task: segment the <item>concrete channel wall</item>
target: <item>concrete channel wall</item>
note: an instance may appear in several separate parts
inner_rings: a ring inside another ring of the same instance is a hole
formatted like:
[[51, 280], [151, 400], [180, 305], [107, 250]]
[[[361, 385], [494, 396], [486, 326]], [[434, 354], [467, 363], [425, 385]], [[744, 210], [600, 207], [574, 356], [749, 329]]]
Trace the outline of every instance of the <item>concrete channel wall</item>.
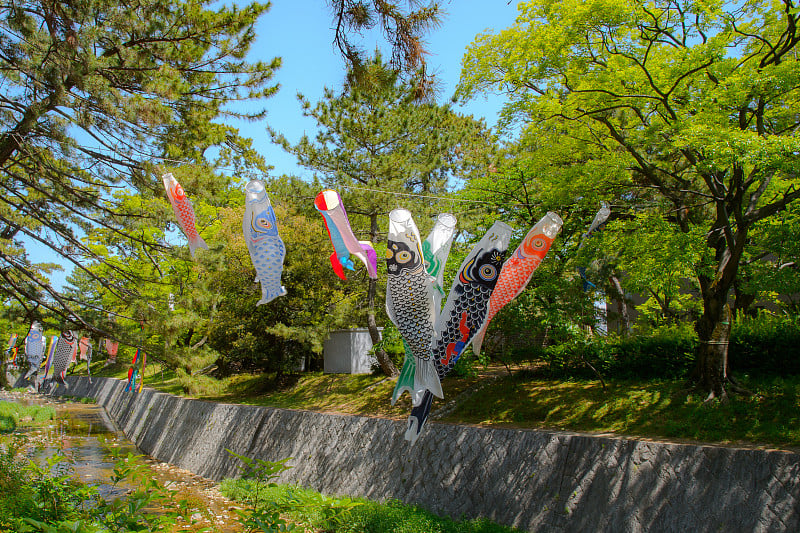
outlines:
[[672, 444], [539, 431], [471, 427], [431, 423], [412, 448], [403, 439], [404, 421], [213, 403], [176, 397], [145, 388], [140, 394], [124, 392], [125, 382], [104, 378], [69, 377], [69, 395], [96, 398], [124, 433], [146, 454], [215, 480], [237, 476], [239, 462], [224, 450], [271, 461], [291, 457], [293, 468], [283, 473], [279, 481], [298, 484], [331, 495], [363, 496], [376, 500], [396, 499], [456, 518], [481, 516], [528, 531], [611, 532], [757, 532], [800, 531], [800, 454], [770, 451]]

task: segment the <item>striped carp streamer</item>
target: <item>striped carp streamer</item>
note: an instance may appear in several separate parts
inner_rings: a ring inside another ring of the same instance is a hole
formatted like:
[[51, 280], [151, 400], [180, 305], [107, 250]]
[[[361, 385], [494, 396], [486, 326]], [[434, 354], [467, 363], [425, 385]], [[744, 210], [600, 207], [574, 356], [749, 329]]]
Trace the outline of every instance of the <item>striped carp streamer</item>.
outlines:
[[315, 207], [322, 216], [334, 250], [330, 257], [330, 261], [334, 271], [340, 279], [346, 280], [343, 268], [354, 269], [353, 262], [349, 255], [354, 255], [364, 263], [370, 278], [377, 279], [377, 255], [370, 241], [359, 241], [353, 233], [340, 194], [336, 191], [327, 189], [320, 192], [316, 197], [314, 203]]
[[183, 188], [170, 172], [162, 176], [162, 180], [169, 200], [177, 220], [178, 225], [187, 238], [191, 255], [194, 257], [196, 250], [200, 248], [208, 250], [208, 246], [199, 234], [196, 228], [195, 220], [195, 216], [191, 201], [187, 197]]
[[286, 290], [281, 284], [281, 278], [286, 248], [278, 233], [276, 217], [264, 184], [260, 181], [254, 180], [245, 185], [246, 203], [243, 221], [243, 233], [251, 260], [256, 270], [256, 282], [261, 282], [261, 298], [256, 305], [266, 304], [276, 298], [287, 294]]
[[430, 345], [436, 314], [434, 299], [434, 280], [425, 269], [423, 252], [418, 229], [409, 211], [405, 209], [395, 209], [389, 213], [389, 226], [386, 256], [387, 270], [386, 308], [388, 316], [396, 326], [415, 361], [413, 386], [410, 382], [409, 370], [404, 362], [405, 375], [402, 382], [399, 380], [393, 395], [395, 400], [404, 390], [408, 390], [412, 396], [412, 403], [417, 404], [427, 390], [441, 398], [443, 394], [430, 349]]
[[[497, 282], [513, 230], [510, 226], [500, 221], [496, 221], [461, 264], [441, 313], [436, 321], [430, 351], [438, 376], [441, 380], [449, 373], [485, 320], [488, 310], [488, 302]], [[419, 404], [415, 404], [409, 417], [405, 438], [413, 444], [417, 439], [429, 415], [433, 397], [430, 391], [426, 391]]]
[[146, 352], [142, 352], [141, 355], [142, 360], [140, 374], [138, 378], [138, 383], [137, 392], [141, 392], [144, 382], [145, 371], [147, 358]]
[[56, 343], [52, 366], [53, 370], [53, 377], [57, 383], [62, 384], [67, 388], [68, 387], [65, 381], [66, 373], [70, 363], [74, 361], [78, 348], [78, 339], [75, 332], [68, 330], [62, 332]]
[[7, 347], [6, 352], [6, 354], [9, 354], [15, 346], [18, 338], [18, 334], [14, 333], [13, 332], [10, 336]]
[[[455, 233], [457, 220], [455, 216], [449, 213], [443, 213], [438, 215], [435, 223], [428, 236], [422, 244], [422, 250], [426, 272], [432, 279], [434, 290], [433, 294], [434, 304], [434, 322], [440, 311], [442, 298], [445, 294], [442, 288], [444, 271], [447, 260]], [[403, 365], [391, 398], [391, 404], [394, 405], [403, 391], [409, 391], [412, 395], [412, 402], [414, 395], [414, 381], [416, 369], [416, 360], [408, 344], [404, 341], [405, 356]]]
[[549, 212], [534, 225], [517, 248], [503, 265], [494, 290], [491, 295], [489, 302], [489, 308], [485, 321], [473, 339], [472, 344], [474, 354], [479, 355], [487, 328], [491, 320], [499, 310], [519, 295], [527, 286], [536, 270], [548, 252], [556, 235], [560, 230], [563, 223], [560, 217], [553, 212]]
[[18, 348], [15, 344], [11, 350], [11, 355], [8, 361], [8, 362], [13, 368], [17, 368], [17, 364]]

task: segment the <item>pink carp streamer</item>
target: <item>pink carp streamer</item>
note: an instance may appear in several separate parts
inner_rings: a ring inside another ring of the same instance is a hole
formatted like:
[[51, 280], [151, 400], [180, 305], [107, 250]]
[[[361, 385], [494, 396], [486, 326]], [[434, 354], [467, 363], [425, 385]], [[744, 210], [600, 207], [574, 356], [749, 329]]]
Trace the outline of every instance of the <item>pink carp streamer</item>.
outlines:
[[346, 280], [343, 268], [353, 269], [353, 262], [349, 255], [354, 255], [362, 261], [367, 268], [368, 276], [373, 279], [377, 279], [377, 255], [370, 241], [358, 241], [353, 233], [341, 197], [338, 192], [331, 189], [325, 189], [316, 196], [314, 203], [315, 207], [322, 216], [334, 250], [330, 257], [332, 268], [339, 278]]
[[503, 265], [496, 285], [489, 300], [487, 315], [480, 329], [473, 339], [473, 351], [476, 355], [480, 354], [483, 339], [491, 319], [496, 315], [499, 310], [510, 302], [524, 290], [530, 281], [534, 272], [546, 255], [563, 223], [560, 217], [552, 212], [548, 212], [528, 233], [518, 247]]
[[196, 228], [195, 221], [195, 216], [191, 202], [186, 195], [184, 190], [171, 173], [167, 173], [162, 176], [162, 180], [179, 226], [187, 238], [191, 255], [194, 257], [196, 249], [201, 248], [208, 250], [208, 246], [199, 234]]

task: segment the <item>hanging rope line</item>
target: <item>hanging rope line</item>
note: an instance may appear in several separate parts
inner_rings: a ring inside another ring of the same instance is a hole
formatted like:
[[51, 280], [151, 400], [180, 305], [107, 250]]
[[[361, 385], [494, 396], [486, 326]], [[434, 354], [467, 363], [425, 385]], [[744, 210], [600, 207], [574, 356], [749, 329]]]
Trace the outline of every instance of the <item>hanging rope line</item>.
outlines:
[[[478, 200], [436, 195], [430, 195], [408, 192], [401, 192], [361, 186], [343, 184], [336, 186], [339, 188], [353, 190], [358, 190], [402, 197], [416, 198], [466, 204], [493, 205], [497, 205], [497, 203], [484, 200]], [[156, 160], [166, 163], [177, 165], [197, 165], [198, 163], [190, 161], [175, 159], [168, 157], [149, 155], [150, 159]], [[508, 203], [503, 206], [516, 207], [534, 207], [534, 204], [516, 203]], [[222, 170], [234, 172], [236, 168], [225, 166], [213, 166], [212, 168], [216, 170]], [[114, 153], [114, 151], [104, 147], [99, 147], [92, 149], [97, 152], [101, 152]]]
[[[439, 200], [447, 202], [458, 202], [465, 203], [486, 204], [495, 205], [494, 202], [475, 200], [433, 195], [426, 195], [414, 193], [391, 191], [367, 187], [350, 185], [339, 185], [340, 188], [355, 190], [361, 190], [369, 192], [374, 192], [398, 196]], [[526, 204], [513, 204], [516, 205], [528, 205]]]

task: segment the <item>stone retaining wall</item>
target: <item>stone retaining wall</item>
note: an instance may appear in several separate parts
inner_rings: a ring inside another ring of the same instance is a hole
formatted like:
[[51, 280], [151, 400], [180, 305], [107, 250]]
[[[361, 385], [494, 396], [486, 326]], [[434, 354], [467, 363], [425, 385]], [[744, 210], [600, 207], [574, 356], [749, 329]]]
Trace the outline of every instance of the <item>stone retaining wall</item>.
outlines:
[[213, 403], [176, 397], [145, 388], [140, 394], [125, 393], [123, 381], [105, 378], [69, 377], [70, 395], [95, 398], [122, 430], [144, 453], [215, 480], [236, 476], [238, 462], [224, 450], [272, 461], [292, 456], [291, 469], [283, 473], [280, 481], [294, 483], [328, 494], [362, 496], [377, 500], [397, 499], [457, 518], [481, 516], [528, 531], [621, 532], [800, 531], [800, 454], [704, 446], [671, 444], [538, 431], [484, 428], [430, 423], [413, 447], [403, 440], [404, 421]]

